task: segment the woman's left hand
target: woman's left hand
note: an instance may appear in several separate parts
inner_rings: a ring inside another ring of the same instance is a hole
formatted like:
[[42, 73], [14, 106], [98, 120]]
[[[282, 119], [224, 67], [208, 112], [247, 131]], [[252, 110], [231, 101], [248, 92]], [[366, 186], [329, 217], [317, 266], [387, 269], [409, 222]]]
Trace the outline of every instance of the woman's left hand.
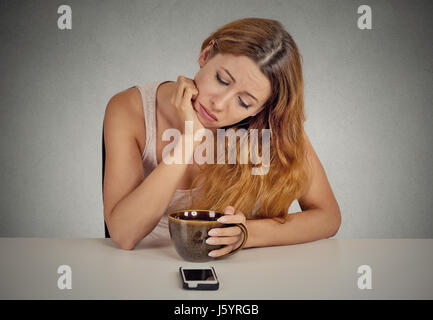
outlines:
[[[239, 247], [242, 243], [244, 235], [240, 227], [236, 226], [231, 227], [215, 228], [210, 230], [208, 234], [210, 237], [206, 241], [207, 244], [214, 245], [227, 245], [222, 248], [217, 250], [214, 250], [209, 253], [209, 256], [214, 257], [218, 257], [226, 254], [234, 250]], [[241, 223], [245, 225], [246, 217], [241, 211], [237, 210], [232, 206], [227, 206], [224, 211], [225, 215], [216, 221], [226, 224], [237, 224]]]

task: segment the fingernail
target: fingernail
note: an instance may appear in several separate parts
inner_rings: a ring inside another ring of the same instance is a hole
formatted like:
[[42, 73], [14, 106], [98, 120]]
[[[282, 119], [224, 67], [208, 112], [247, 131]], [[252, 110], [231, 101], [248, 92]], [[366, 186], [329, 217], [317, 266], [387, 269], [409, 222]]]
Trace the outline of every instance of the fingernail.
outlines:
[[209, 252], [208, 256], [209, 255], [211, 257], [215, 257], [216, 255], [213, 251]]
[[221, 218], [217, 219], [218, 222], [222, 222], [223, 223], [227, 221], [227, 218], [225, 217], [219, 217]]
[[216, 241], [214, 239], [210, 238], [209, 237], [206, 241], [207, 244], [215, 244]]
[[209, 236], [216, 236], [217, 234], [217, 232], [216, 231], [212, 229], [212, 231], [211, 229], [208, 233]]

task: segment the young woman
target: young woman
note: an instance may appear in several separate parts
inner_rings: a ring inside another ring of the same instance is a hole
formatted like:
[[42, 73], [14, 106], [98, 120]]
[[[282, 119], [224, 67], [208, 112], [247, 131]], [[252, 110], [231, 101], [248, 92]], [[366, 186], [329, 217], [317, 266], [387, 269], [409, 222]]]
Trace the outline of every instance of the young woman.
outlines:
[[[224, 223], [242, 223], [247, 227], [249, 236], [245, 247], [255, 247], [296, 244], [331, 237], [337, 233], [341, 222], [340, 210], [321, 164], [303, 128], [304, 120], [303, 79], [300, 53], [293, 39], [278, 21], [258, 18], [245, 18], [226, 24], [213, 33], [203, 42], [198, 61], [200, 69], [192, 80], [181, 76], [175, 81], [144, 83], [118, 93], [111, 98], [107, 106], [104, 121], [104, 133], [106, 152], [106, 162], [104, 184], [104, 217], [113, 241], [122, 249], [132, 249], [145, 237], [169, 237], [167, 212], [180, 209], [208, 209], [224, 211]], [[260, 142], [262, 128], [270, 131], [270, 161], [266, 175], [251, 175], [254, 165], [240, 162], [240, 148], [237, 144], [236, 163], [196, 163], [193, 153], [202, 142], [194, 141], [192, 148], [186, 148], [186, 121], [192, 121], [194, 134], [201, 129], [207, 129], [214, 133], [216, 147], [216, 129], [246, 130], [248, 136], [252, 129], [258, 129]], [[232, 251], [240, 245], [242, 233], [239, 226], [210, 230], [208, 243], [226, 245], [221, 249], [212, 251], [211, 255], [216, 257]], [[184, 154], [184, 163], [166, 164], [164, 150], [171, 142], [162, 138], [167, 129], [177, 129], [181, 134], [179, 142]], [[293, 200], [297, 200], [303, 212], [287, 214]]]

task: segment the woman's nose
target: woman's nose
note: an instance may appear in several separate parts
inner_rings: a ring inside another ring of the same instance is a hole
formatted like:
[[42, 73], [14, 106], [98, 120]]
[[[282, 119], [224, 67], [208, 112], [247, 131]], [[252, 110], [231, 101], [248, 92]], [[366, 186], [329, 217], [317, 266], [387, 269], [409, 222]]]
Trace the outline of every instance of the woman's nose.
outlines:
[[219, 95], [215, 95], [211, 101], [213, 105], [213, 109], [219, 111], [225, 108], [224, 107], [228, 102], [230, 98], [228, 94], [217, 94]]

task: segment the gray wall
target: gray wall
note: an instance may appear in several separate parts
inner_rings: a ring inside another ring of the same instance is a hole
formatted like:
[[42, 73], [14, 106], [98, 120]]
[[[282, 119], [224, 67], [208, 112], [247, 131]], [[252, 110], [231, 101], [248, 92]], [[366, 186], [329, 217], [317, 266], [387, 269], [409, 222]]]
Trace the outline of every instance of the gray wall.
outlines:
[[[306, 130], [325, 169], [342, 211], [343, 224], [336, 238], [429, 238], [433, 237], [432, 196], [432, 133], [433, 121], [432, 98], [432, 1], [274, 1], [214, 1], [4, 1], [0, 3], [0, 106], [1, 110], [0, 143], [1, 150], [0, 237], [103, 237], [103, 210], [101, 192], [101, 128], [106, 104], [112, 95], [140, 82], [161, 80], [176, 80], [178, 74], [193, 78], [198, 69], [197, 59], [201, 43], [215, 28], [238, 18], [253, 16], [279, 20], [293, 36], [303, 54], [307, 118]], [[357, 7], [363, 4], [371, 5], [373, 17], [373, 30], [357, 29]], [[68, 3], [72, 8], [72, 30], [58, 30], [57, 25], [57, 7]], [[290, 212], [299, 210], [298, 203], [293, 203]]]

